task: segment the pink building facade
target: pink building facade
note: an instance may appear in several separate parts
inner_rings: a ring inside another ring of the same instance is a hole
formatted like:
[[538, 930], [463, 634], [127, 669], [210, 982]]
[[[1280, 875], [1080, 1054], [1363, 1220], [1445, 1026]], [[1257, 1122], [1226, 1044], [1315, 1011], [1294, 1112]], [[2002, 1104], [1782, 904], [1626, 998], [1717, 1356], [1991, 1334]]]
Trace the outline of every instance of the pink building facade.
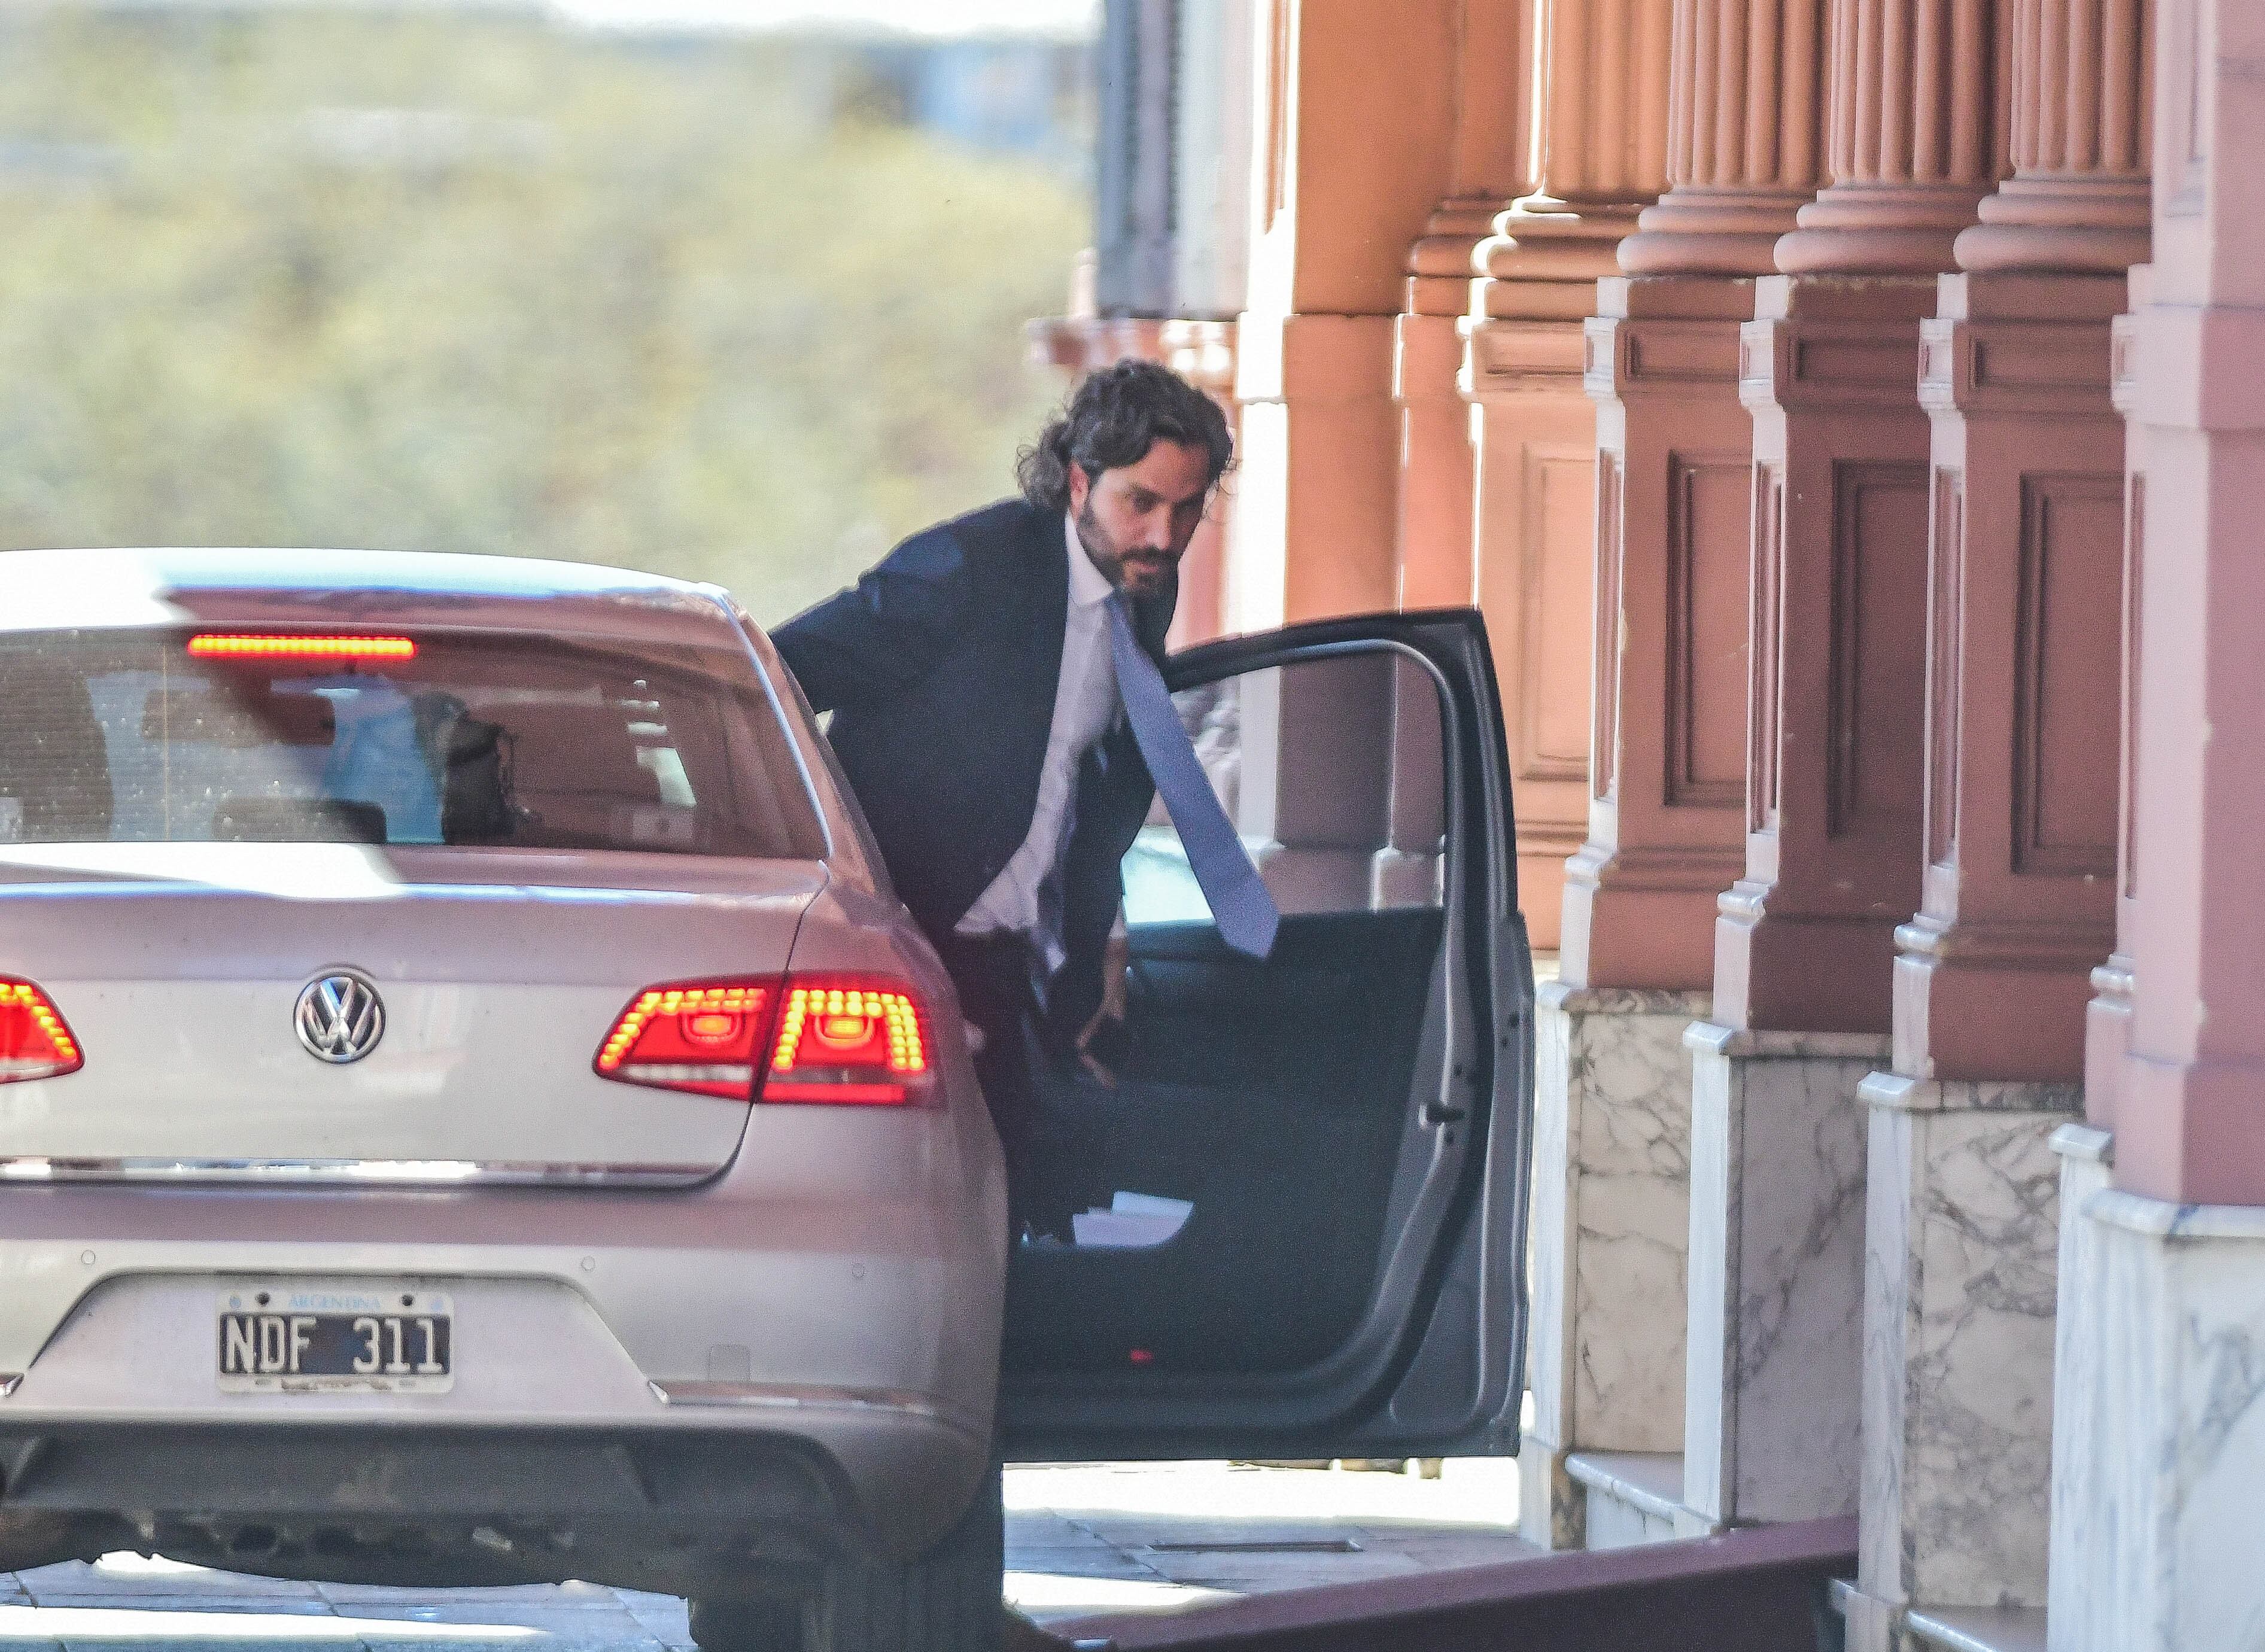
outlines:
[[1072, 368], [1130, 351], [1196, 363], [1242, 420], [1242, 474], [1191, 580], [1190, 637], [1355, 609], [1472, 603], [1487, 612], [1511, 725], [1524, 907], [1536, 945], [1559, 956], [1542, 993], [1531, 1386], [1521, 1518], [1538, 1542], [1591, 1547], [1854, 1511], [1861, 1568], [1839, 1600], [1851, 1648], [2251, 1648], [2265, 1627], [2265, 6], [2226, 0], [1219, 0], [1185, 7], [1154, 62], [1180, 65], [1170, 165], [1213, 180], [1197, 303], [1039, 324], [1049, 358]]

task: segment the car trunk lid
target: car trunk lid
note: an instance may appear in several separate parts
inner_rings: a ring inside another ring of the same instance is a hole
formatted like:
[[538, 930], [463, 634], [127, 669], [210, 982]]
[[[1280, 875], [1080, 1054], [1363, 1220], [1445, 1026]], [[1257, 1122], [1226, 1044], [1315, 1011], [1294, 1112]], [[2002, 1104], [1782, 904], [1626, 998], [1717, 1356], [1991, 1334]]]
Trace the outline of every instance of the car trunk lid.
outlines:
[[[35, 982], [55, 1004], [84, 1053], [79, 1072], [0, 1087], [0, 1175], [339, 1181], [695, 1182], [727, 1164], [747, 1126], [746, 1101], [621, 1084], [598, 1076], [592, 1060], [615, 1019], [638, 990], [659, 982], [774, 973], [784, 969], [799, 921], [827, 876], [819, 862], [309, 843], [11, 846], [0, 854], [0, 972]], [[299, 1034], [302, 993], [336, 974], [360, 978], [382, 1002], [383, 1030], [364, 1056], [323, 1059]]]

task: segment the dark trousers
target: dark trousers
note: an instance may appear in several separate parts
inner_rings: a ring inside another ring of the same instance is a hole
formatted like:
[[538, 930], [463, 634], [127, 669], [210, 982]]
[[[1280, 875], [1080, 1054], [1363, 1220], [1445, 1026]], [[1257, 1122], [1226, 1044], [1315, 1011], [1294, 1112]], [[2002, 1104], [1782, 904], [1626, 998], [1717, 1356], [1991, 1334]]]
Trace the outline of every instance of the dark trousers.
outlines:
[[1035, 1075], [1040, 1057], [1038, 1028], [1039, 1005], [1031, 951], [1026, 938], [1011, 933], [980, 936], [946, 935], [937, 943], [939, 955], [954, 982], [965, 1017], [982, 1032], [984, 1047], [974, 1057], [975, 1069], [1004, 1153], [1009, 1184], [1010, 1232], [1017, 1234], [1033, 1216], [1032, 1146], [1038, 1107]]

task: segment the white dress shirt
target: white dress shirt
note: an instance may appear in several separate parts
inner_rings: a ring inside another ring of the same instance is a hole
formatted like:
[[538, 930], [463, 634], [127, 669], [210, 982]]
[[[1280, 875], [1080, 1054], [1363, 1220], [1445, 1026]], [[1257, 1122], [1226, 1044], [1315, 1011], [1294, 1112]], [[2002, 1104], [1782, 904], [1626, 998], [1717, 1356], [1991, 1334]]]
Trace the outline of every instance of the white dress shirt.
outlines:
[[1085, 753], [1107, 732], [1120, 710], [1104, 605], [1113, 588], [1085, 551], [1071, 518], [1063, 518], [1069, 580], [1061, 660], [1049, 738], [1030, 830], [1019, 848], [955, 928], [966, 936], [1010, 931], [1029, 935], [1042, 950], [1048, 971], [1060, 968], [1063, 956], [1057, 913], [1051, 923], [1042, 907], [1041, 891], [1066, 848], [1079, 765]]

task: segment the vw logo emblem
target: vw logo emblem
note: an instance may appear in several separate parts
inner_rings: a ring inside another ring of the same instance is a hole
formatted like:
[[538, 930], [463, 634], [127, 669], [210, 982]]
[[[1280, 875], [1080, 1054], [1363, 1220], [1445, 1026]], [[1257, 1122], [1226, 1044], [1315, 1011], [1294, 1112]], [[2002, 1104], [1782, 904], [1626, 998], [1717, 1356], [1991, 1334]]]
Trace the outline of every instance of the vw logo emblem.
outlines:
[[341, 972], [328, 974], [309, 984], [298, 996], [294, 1022], [302, 1046], [318, 1059], [333, 1064], [351, 1063], [368, 1054], [381, 1040], [384, 1027], [384, 1007], [373, 984], [359, 974]]

